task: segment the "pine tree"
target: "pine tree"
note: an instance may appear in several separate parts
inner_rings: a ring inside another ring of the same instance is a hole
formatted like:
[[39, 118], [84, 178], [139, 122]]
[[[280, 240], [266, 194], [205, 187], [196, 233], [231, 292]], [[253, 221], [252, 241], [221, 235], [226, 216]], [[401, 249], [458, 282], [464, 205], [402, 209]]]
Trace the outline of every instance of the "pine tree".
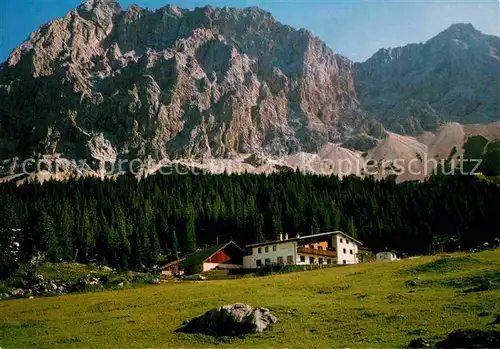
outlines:
[[177, 235], [175, 231], [172, 233], [171, 250], [171, 254], [170, 259], [175, 260], [173, 259], [177, 259], [179, 250], [179, 245]]
[[354, 221], [353, 217], [351, 217], [348, 224], [348, 234], [351, 235], [354, 239], [358, 239], [358, 234]]
[[60, 257], [62, 260], [67, 261], [71, 260], [73, 255], [73, 238], [74, 224], [73, 220], [74, 218], [72, 210], [68, 202], [64, 201], [62, 205], [62, 210], [59, 217], [57, 227], [58, 231], [61, 256]]
[[85, 260], [88, 261], [94, 257], [95, 243], [96, 243], [95, 238], [95, 220], [91, 220], [93, 215], [91, 212], [92, 209], [87, 205], [85, 205], [82, 212], [81, 225], [82, 234], [83, 238], [84, 256]]
[[265, 241], [264, 232], [263, 234], [264, 224], [264, 216], [260, 213], [254, 212], [251, 217], [253, 225], [253, 234], [252, 238], [250, 242], [252, 243], [256, 243], [260, 242]]
[[7, 200], [4, 204], [0, 206], [0, 279], [10, 276], [18, 270], [20, 261], [20, 253], [19, 244], [20, 237], [16, 230], [18, 227], [18, 221], [15, 213], [10, 201]]
[[46, 213], [45, 211], [41, 211], [36, 219], [36, 222], [34, 228], [34, 233], [42, 237], [43, 237], [43, 246], [41, 246], [42, 250], [46, 253], [48, 259], [55, 262], [59, 261], [63, 258], [63, 253], [60, 244], [59, 237], [56, 233], [55, 224], [53, 218]]
[[113, 233], [114, 238], [113, 245], [115, 250], [114, 251], [116, 267], [120, 269], [127, 269], [128, 265], [128, 261], [131, 253], [131, 248], [130, 243], [127, 236], [127, 230], [125, 217], [122, 209], [120, 205], [116, 205], [114, 211], [114, 222], [113, 226], [114, 234]]
[[197, 250], [196, 237], [194, 209], [192, 205], [188, 203], [184, 217], [185, 230], [184, 233], [184, 252], [187, 254], [193, 253]]

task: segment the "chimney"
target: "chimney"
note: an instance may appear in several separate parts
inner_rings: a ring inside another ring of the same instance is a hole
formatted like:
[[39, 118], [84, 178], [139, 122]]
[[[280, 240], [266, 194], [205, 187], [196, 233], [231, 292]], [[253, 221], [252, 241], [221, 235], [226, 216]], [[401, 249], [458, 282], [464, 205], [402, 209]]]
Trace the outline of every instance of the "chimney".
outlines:
[[283, 240], [283, 234], [281, 233], [279, 233], [277, 239], [277, 240], [281, 240], [279, 241]]
[[285, 233], [285, 240], [288, 240], [288, 233]]
[[300, 238], [300, 233], [301, 232], [297, 233], [296, 238]]

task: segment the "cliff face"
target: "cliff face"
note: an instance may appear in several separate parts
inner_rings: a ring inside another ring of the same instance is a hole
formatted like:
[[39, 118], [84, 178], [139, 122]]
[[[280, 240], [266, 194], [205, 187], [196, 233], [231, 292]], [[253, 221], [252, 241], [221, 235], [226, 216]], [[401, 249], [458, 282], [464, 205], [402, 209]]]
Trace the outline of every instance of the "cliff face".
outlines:
[[169, 5], [154, 12], [133, 6], [124, 11], [114, 0], [89, 0], [65, 16], [44, 25], [15, 50], [0, 68], [0, 159], [57, 153], [66, 158], [88, 158], [111, 161], [123, 158], [152, 156], [155, 160], [181, 158], [200, 159], [233, 157], [239, 154], [257, 153], [279, 156], [300, 151], [314, 152], [330, 141], [343, 141], [362, 132], [380, 134], [381, 128], [376, 121], [362, 112], [356, 99], [352, 62], [335, 54], [322, 42], [306, 30], [295, 30], [274, 20], [270, 14], [256, 8], [238, 9], [204, 7], [190, 11]]
[[466, 124], [477, 123], [487, 123], [500, 120], [500, 37], [485, 35], [478, 31], [471, 24], [455, 24], [424, 44], [414, 44], [392, 49], [381, 49], [365, 62], [356, 65], [356, 87], [362, 108], [374, 115], [388, 128], [399, 133], [418, 134], [425, 130], [435, 130], [439, 124], [447, 122], [458, 122]]

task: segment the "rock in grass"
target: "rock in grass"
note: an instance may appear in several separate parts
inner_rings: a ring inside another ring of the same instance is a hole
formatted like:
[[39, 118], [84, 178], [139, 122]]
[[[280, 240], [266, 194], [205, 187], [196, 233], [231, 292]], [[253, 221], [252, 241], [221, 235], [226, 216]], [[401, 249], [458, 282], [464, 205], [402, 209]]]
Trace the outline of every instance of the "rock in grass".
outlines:
[[13, 296], [21, 296], [25, 294], [25, 291], [23, 289], [19, 288], [20, 289], [15, 289], [10, 292], [10, 295]]
[[[494, 321], [489, 324], [490, 325], [495, 326], [499, 324], [500, 324], [500, 315], [498, 315]], [[500, 348], [500, 345], [499, 346]]]
[[199, 333], [209, 335], [216, 337], [227, 336], [237, 336], [254, 333], [260, 333], [269, 328], [279, 320], [266, 308], [254, 308], [248, 305], [240, 303], [229, 305], [225, 305], [209, 311], [204, 314], [189, 321], [182, 327], [177, 330], [178, 332], [191, 333]]
[[430, 346], [422, 337], [414, 339], [408, 344], [407, 348], [410, 349], [419, 349], [426, 348]]
[[500, 348], [500, 332], [498, 331], [465, 330], [457, 330], [450, 333], [446, 339], [436, 344], [436, 348], [441, 349], [468, 348]]
[[184, 280], [193, 281], [202, 281], [206, 279], [207, 278], [200, 274], [193, 274], [195, 275], [186, 276], [184, 279]]

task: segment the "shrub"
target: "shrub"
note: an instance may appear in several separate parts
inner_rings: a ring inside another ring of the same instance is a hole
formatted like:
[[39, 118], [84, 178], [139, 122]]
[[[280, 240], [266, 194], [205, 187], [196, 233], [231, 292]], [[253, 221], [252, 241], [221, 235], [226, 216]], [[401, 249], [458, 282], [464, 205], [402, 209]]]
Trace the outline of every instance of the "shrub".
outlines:
[[186, 275], [200, 274], [203, 272], [203, 268], [202, 264], [194, 264], [196, 265], [192, 265], [185, 268], [184, 271]]

